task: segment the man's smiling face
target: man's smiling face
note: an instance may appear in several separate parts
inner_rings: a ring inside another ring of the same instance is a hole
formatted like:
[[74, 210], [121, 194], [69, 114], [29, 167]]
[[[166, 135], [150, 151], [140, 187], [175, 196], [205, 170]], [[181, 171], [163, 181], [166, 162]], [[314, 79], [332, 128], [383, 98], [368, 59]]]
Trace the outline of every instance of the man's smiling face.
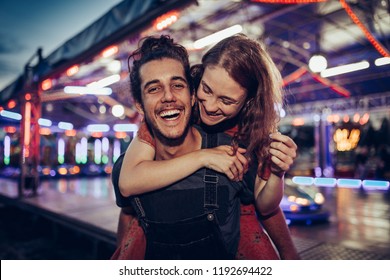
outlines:
[[144, 114], [146, 121], [152, 130], [156, 137], [163, 137], [167, 140], [176, 140], [182, 136], [188, 127], [194, 98], [191, 94], [186, 78], [184, 68], [180, 62], [174, 59], [164, 58], [163, 59], [153, 60], [143, 65], [140, 70], [142, 96], [143, 106], [137, 103], [137, 107], [142, 114]]

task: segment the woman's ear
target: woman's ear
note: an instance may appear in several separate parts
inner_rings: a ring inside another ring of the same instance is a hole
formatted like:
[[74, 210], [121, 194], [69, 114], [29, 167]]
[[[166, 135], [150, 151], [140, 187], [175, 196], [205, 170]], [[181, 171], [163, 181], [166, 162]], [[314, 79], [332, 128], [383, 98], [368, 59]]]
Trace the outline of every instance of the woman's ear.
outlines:
[[135, 105], [136, 108], [139, 114], [142, 114], [140, 115], [144, 116], [144, 112], [143, 107], [140, 103], [136, 102]]

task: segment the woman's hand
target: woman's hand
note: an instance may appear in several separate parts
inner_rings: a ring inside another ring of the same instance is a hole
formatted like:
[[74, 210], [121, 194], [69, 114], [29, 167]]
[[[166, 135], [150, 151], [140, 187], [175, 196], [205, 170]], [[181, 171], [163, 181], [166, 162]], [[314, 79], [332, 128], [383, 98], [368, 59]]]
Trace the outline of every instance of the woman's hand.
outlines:
[[293, 140], [289, 137], [280, 133], [279, 131], [274, 133], [270, 134], [271, 142], [269, 151], [271, 156], [271, 172], [281, 178], [285, 173], [290, 168], [294, 161], [297, 155], [297, 146]]
[[214, 148], [204, 149], [200, 150], [204, 158], [204, 166], [218, 172], [223, 173], [231, 180], [237, 181], [242, 180], [245, 173], [248, 169], [248, 161], [244, 155], [243, 155], [247, 150], [239, 147], [234, 155], [233, 152], [233, 148], [228, 145], [222, 145]]

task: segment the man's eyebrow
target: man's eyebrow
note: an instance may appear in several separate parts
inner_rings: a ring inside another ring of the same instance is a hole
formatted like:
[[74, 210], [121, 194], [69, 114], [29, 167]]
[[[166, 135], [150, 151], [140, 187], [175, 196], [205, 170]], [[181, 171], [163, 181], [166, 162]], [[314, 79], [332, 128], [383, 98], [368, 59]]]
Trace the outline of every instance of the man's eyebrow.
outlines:
[[187, 83], [187, 80], [184, 78], [180, 76], [174, 76], [170, 79], [174, 81], [179, 80], [184, 82]]
[[143, 88], [144, 90], [146, 88], [151, 84], [159, 83], [161, 81], [157, 79], [153, 79], [155, 80], [148, 81], [147, 84], [146, 82]]

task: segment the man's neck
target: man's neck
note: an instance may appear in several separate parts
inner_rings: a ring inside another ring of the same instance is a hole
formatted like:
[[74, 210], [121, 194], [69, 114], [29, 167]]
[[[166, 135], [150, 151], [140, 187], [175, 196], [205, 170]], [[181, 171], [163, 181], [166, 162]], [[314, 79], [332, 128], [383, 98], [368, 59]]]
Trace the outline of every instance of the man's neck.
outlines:
[[194, 127], [190, 127], [187, 134], [181, 144], [174, 146], [169, 146], [165, 145], [159, 141], [156, 137], [156, 160], [165, 160], [170, 159], [201, 149], [202, 139], [201, 135], [198, 130]]

